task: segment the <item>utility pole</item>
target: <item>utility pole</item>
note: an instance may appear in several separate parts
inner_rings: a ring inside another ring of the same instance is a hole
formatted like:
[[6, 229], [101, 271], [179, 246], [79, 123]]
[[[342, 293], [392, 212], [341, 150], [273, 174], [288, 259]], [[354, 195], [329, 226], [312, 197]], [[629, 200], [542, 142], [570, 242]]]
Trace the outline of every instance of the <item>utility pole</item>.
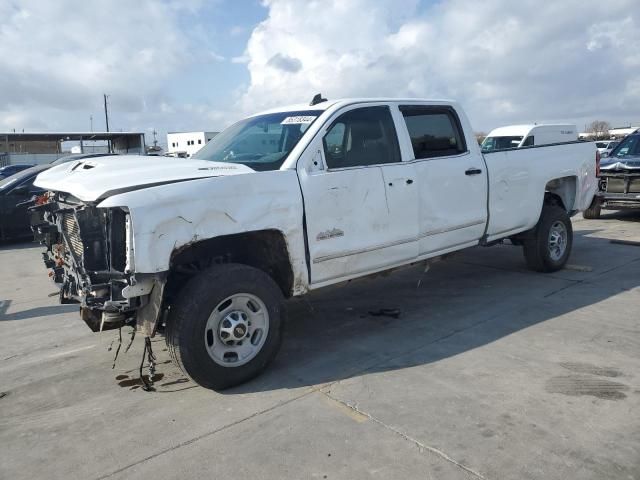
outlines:
[[108, 116], [107, 97], [109, 97], [105, 94], [103, 94], [104, 98], [104, 106], [105, 118], [106, 128], [106, 132], [109, 132], [109, 120]]
[[[104, 101], [105, 122], [106, 124], [106, 132], [109, 132], [109, 127], [108, 110], [107, 101], [108, 95], [104, 94], [103, 93]], [[107, 140], [108, 152], [112, 154], [112, 144], [111, 140]]]
[[154, 127], [153, 134], [154, 142], [153, 140], [154, 147], [157, 147], [157, 140], [156, 135], [157, 137], [157, 132]]
[[90, 131], [93, 132], [93, 118], [91, 114], [90, 117]]

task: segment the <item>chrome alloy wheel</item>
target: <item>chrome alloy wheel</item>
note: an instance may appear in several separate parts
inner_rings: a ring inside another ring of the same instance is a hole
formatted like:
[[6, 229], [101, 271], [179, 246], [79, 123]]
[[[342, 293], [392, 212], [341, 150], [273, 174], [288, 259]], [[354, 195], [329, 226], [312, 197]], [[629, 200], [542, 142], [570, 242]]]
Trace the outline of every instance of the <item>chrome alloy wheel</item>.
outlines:
[[568, 235], [566, 227], [564, 223], [560, 221], [555, 221], [552, 225], [549, 231], [548, 242], [549, 255], [552, 261], [559, 261], [563, 256], [566, 250], [567, 246]]
[[214, 308], [208, 319], [205, 330], [205, 347], [210, 357], [218, 364], [225, 367], [237, 367], [245, 364], [254, 358], [261, 350], [266, 340], [269, 328], [269, 314], [266, 306], [262, 300], [254, 295], [246, 293], [238, 293], [223, 300]]

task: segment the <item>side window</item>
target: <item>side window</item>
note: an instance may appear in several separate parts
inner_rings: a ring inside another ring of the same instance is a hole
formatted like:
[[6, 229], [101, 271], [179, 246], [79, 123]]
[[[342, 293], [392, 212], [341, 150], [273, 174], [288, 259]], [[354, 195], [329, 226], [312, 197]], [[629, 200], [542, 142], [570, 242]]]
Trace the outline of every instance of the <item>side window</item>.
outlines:
[[440, 107], [404, 106], [399, 108], [402, 111], [411, 140], [415, 158], [419, 159], [455, 155], [468, 151], [458, 118], [453, 109]]
[[325, 157], [328, 168], [339, 168], [385, 164], [401, 161], [395, 128], [388, 106], [380, 106], [378, 107], [366, 107], [352, 110], [338, 117], [333, 123], [323, 139]]
[[534, 136], [528, 136], [523, 143], [522, 147], [533, 146], [534, 146]]
[[342, 155], [343, 149], [343, 144], [345, 137], [345, 123], [339, 122], [333, 124], [333, 125], [325, 136], [324, 141], [325, 153], [332, 157], [337, 157]]

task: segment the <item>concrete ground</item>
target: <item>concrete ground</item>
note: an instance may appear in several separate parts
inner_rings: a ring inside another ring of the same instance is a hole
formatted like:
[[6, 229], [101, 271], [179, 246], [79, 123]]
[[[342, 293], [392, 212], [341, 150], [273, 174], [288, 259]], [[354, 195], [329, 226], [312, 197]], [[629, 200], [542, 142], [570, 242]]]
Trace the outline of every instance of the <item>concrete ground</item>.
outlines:
[[[143, 346], [139, 337], [112, 369], [114, 331], [93, 335], [78, 318], [76, 306], [57, 305], [36, 247], [27, 243], [0, 247], [0, 339], [0, 478], [128, 479], [132, 478], [349, 479], [371, 478], [500, 479], [640, 479], [640, 247], [609, 242], [616, 239], [640, 241], [640, 214], [611, 212], [599, 221], [575, 220], [575, 245], [568, 268], [555, 274], [536, 274], [526, 270], [520, 248], [506, 246], [473, 249], [433, 266], [427, 275], [416, 269], [329, 289], [290, 303], [290, 318], [280, 356], [263, 376], [236, 389], [217, 394], [192, 384], [169, 361], [162, 337], [153, 341], [160, 360], [156, 392], [144, 393], [136, 376]], [[370, 315], [379, 308], [400, 308], [398, 319]]]

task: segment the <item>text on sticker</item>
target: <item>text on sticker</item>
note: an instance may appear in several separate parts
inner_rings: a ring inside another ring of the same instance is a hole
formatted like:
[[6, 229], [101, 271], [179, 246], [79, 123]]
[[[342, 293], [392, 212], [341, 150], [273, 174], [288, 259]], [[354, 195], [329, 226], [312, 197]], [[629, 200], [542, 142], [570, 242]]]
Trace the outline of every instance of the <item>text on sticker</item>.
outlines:
[[290, 116], [292, 117], [287, 117], [280, 123], [283, 124], [308, 124], [312, 123], [315, 119], [317, 117], [313, 116]]

